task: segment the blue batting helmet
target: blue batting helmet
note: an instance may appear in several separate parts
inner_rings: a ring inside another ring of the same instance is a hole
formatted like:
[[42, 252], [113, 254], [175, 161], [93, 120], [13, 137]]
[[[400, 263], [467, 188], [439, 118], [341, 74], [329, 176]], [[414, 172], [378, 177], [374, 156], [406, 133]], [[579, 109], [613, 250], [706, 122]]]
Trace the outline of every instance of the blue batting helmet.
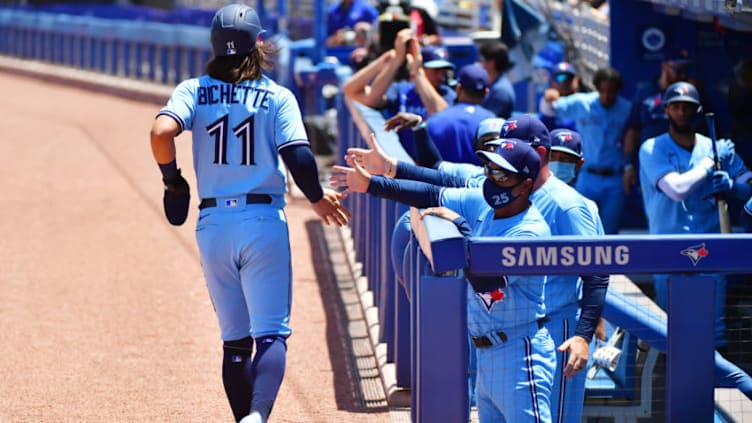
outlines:
[[256, 11], [252, 8], [248, 6], [240, 4], [232, 4], [219, 9], [216, 13], [212, 21], [211, 28], [211, 40], [214, 56], [221, 56], [244, 55], [251, 52], [255, 46], [259, 35], [264, 32], [261, 26], [260, 20]]
[[699, 108], [701, 104], [699, 94], [695, 86], [688, 82], [680, 81], [669, 86], [666, 90], [663, 97], [663, 104], [666, 105], [676, 102], [684, 102], [696, 104]]

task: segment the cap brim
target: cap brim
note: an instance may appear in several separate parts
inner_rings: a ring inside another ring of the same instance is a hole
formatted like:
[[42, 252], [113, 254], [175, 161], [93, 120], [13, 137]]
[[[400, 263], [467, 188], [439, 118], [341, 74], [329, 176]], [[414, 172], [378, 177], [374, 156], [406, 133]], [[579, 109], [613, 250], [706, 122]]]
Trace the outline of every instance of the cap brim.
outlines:
[[450, 62], [443, 60], [431, 60], [433, 61], [424, 62], [423, 66], [426, 68], [437, 69], [446, 68], [450, 68], [454, 69], [455, 65]]
[[566, 147], [558, 146], [552, 146], [551, 149], [553, 151], [558, 151], [570, 154], [575, 156], [582, 159], [582, 155], [571, 149]]
[[510, 163], [500, 155], [495, 153], [480, 150], [476, 151], [476, 155], [485, 163], [492, 163], [498, 166], [503, 169], [508, 171], [512, 173], [519, 173], [519, 171]]
[[689, 96], [685, 96], [681, 96], [673, 97], [668, 100], [670, 101], [666, 101], [665, 104], [667, 105], [671, 103], [680, 102], [692, 103], [693, 104], [700, 105], [700, 103], [694, 98]]
[[576, 76], [576, 74], [569, 72], [560, 72], [556, 74], [555, 73], [554, 78], [557, 82], [561, 83], [567, 80]]

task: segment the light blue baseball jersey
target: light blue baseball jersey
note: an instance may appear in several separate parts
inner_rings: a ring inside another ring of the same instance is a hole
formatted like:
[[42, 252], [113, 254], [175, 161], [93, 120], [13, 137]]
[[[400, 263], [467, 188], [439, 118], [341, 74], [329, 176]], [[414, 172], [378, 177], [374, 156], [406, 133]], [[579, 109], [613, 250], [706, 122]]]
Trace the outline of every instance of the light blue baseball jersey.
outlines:
[[[544, 286], [546, 277], [541, 275], [532, 276], [507, 276], [507, 287], [502, 289], [504, 298], [497, 301], [486, 295], [476, 294], [468, 283], [468, 331], [471, 336], [481, 336], [504, 329], [517, 327], [534, 322], [545, 316], [546, 310], [544, 303]], [[462, 188], [448, 188], [441, 191], [440, 205], [455, 211], [464, 217], [472, 228], [472, 236], [517, 237], [541, 237], [550, 236], [550, 230], [540, 213], [533, 205], [520, 214], [507, 218], [494, 219], [494, 211], [486, 202], [481, 188], [468, 189]]]
[[[695, 134], [696, 141], [692, 151], [688, 151], [677, 144], [667, 132], [657, 137], [646, 140], [641, 147], [639, 152], [640, 168], [640, 180], [650, 234], [719, 233], [720, 229], [717, 206], [712, 191], [712, 180], [709, 176], [684, 201], [674, 201], [657, 188], [658, 181], [671, 172], [683, 173], [698, 165], [703, 158], [712, 156], [712, 140], [700, 134]], [[747, 170], [744, 164], [735, 154], [722, 167], [733, 178]]]
[[[502, 342], [490, 348], [477, 349], [477, 368], [476, 395], [479, 419], [484, 422], [521, 421], [547, 422], [551, 420], [550, 397], [556, 362], [554, 343], [545, 327], [541, 327], [538, 322], [546, 313], [544, 302], [545, 276], [505, 276], [507, 286], [490, 293], [476, 293], [468, 283], [467, 292], [468, 333], [473, 337], [496, 336], [503, 331], [507, 335]], [[441, 193], [440, 204], [461, 214], [471, 226], [473, 236], [516, 237], [541, 237], [550, 236], [550, 231], [539, 211], [532, 205], [526, 210], [512, 217], [495, 219], [493, 210], [486, 202], [481, 188], [446, 188]]]
[[486, 177], [485, 178], [483, 167], [474, 164], [466, 163], [458, 163], [446, 161], [442, 161], [439, 165], [438, 170], [441, 172], [454, 177], [462, 178], [465, 182], [465, 187], [481, 187]]
[[[566, 183], [551, 175], [542, 186], [533, 192], [531, 200], [541, 213], [548, 224], [553, 236], [571, 235], [594, 236], [603, 230], [596, 225], [599, 219], [592, 215], [591, 207], [586, 203], [587, 199]], [[549, 315], [569, 309], [576, 313], [578, 300], [577, 285], [580, 277], [576, 275], [549, 275], [546, 288], [546, 305]]]
[[[289, 235], [284, 211], [286, 186], [286, 172], [278, 153], [281, 148], [301, 144], [309, 145], [297, 101], [289, 90], [278, 85], [268, 77], [231, 84], [205, 76], [184, 81], [176, 87], [168, 103], [159, 113], [177, 120], [181, 130], [192, 130], [194, 165], [200, 198], [217, 198], [215, 205], [201, 209], [196, 229], [196, 235], [205, 279], [219, 322], [222, 339], [226, 341], [271, 335], [288, 336], [291, 332], [289, 325], [291, 298], [291, 269]], [[269, 194], [272, 198], [272, 204], [246, 204], [245, 194]]]
[[271, 194], [275, 204], [283, 206], [286, 189], [286, 172], [278, 153], [280, 148], [297, 144], [309, 144], [297, 102], [291, 92], [265, 76], [258, 80], [250, 80], [235, 84], [228, 83], [205, 76], [187, 80], [178, 85], [167, 105], [158, 113], [170, 116], [178, 122], [182, 130], [191, 130], [193, 134], [193, 156], [198, 185], [198, 193], [201, 198], [233, 196], [246, 193]]
[[621, 170], [624, 164], [624, 159], [622, 141], [623, 129], [630, 113], [630, 102], [621, 97], [617, 97], [616, 103], [611, 107], [607, 109], [601, 105], [597, 92], [578, 93], [563, 97], [552, 104], [558, 117], [575, 120], [577, 128], [583, 139], [583, 156], [587, 158], [584, 167], [592, 167], [603, 169]]

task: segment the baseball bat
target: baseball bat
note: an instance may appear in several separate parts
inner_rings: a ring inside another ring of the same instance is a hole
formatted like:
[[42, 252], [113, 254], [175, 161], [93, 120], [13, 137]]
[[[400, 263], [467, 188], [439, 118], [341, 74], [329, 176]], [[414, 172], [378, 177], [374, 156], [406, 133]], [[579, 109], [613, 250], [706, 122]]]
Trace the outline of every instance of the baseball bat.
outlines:
[[[731, 227], [730, 218], [728, 210], [728, 204], [723, 194], [718, 192], [715, 196], [717, 204], [721, 233], [731, 233]], [[717, 149], [717, 142], [715, 130], [715, 118], [714, 113], [710, 112], [705, 115], [713, 150], [713, 158], [715, 166], [715, 170], [721, 170], [721, 165]]]

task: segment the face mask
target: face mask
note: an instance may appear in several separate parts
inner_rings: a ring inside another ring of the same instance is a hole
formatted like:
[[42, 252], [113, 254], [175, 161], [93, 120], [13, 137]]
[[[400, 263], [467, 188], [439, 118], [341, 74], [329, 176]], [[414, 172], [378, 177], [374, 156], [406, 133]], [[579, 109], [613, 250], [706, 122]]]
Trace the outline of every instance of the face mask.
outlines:
[[549, 164], [550, 169], [555, 176], [559, 179], [568, 184], [575, 179], [575, 164], [571, 163], [556, 161], [550, 161]]
[[512, 191], [517, 185], [510, 187], [500, 187], [490, 179], [488, 177], [483, 184], [483, 193], [485, 200], [492, 208], [497, 209], [501, 208], [509, 204], [518, 198], [520, 196], [513, 196]]

